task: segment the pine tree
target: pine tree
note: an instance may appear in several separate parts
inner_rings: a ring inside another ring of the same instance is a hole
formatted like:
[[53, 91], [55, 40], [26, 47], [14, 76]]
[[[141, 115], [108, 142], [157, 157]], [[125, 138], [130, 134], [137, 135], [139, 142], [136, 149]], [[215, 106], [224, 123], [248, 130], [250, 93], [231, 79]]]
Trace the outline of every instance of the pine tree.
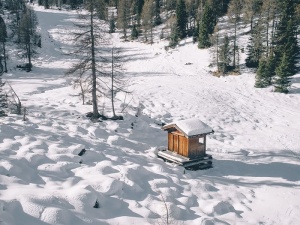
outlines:
[[1, 50], [0, 53], [0, 57], [2, 57], [4, 64], [3, 72], [7, 73], [7, 66], [6, 57], [7, 59], [6, 52], [6, 46], [7, 36], [8, 38], [7, 34], [6, 25], [2, 17], [0, 15], [0, 45], [1, 43], [0, 50]]
[[188, 19], [186, 9], [185, 1], [183, 0], [178, 0], [176, 8], [176, 27], [178, 35], [179, 38], [182, 39], [186, 37], [187, 33], [187, 25]]
[[248, 55], [246, 59], [246, 66], [252, 68], [257, 68], [261, 57], [263, 52], [264, 52], [262, 32], [262, 25], [260, 21], [258, 21], [254, 26], [251, 32], [251, 35], [249, 39], [249, 43], [247, 47], [248, 51]]
[[171, 27], [171, 31], [170, 38], [169, 47], [174, 48], [175, 48], [179, 41], [178, 29], [177, 28], [176, 23], [174, 23]]
[[121, 29], [122, 29], [124, 40], [127, 41], [127, 31], [129, 24], [129, 9], [130, 3], [129, 5], [129, 0], [120, 0], [118, 6], [118, 11], [117, 26]]
[[213, 15], [213, 11], [211, 7], [208, 3], [206, 3], [204, 9], [204, 10], [201, 16], [199, 27], [199, 32], [198, 47], [201, 48], [205, 48], [210, 47], [211, 43], [210, 42], [210, 35], [212, 34], [214, 27], [216, 23], [214, 20], [215, 20], [215, 16]]
[[135, 23], [132, 27], [131, 35], [131, 39], [134, 40], [138, 38], [139, 34], [137, 27], [137, 26]]
[[161, 4], [161, 0], [155, 0], [154, 13], [154, 25], [156, 26], [161, 24], [162, 22], [162, 20], [160, 14]]
[[223, 43], [220, 48], [219, 55], [219, 71], [224, 74], [226, 74], [229, 70], [231, 60], [230, 53], [229, 37], [226, 34], [223, 41]]
[[211, 54], [212, 54], [212, 58], [213, 62], [212, 65], [216, 65], [217, 67], [217, 71], [215, 72], [219, 73], [220, 71], [219, 55], [220, 47], [219, 48], [220, 41], [219, 27], [217, 24], [214, 29], [214, 32], [211, 38], [212, 48], [210, 48]]
[[116, 26], [115, 23], [114, 13], [112, 13], [112, 14], [109, 21], [109, 33], [115, 33]]
[[236, 55], [237, 53], [237, 37], [238, 23], [240, 23], [243, 4], [242, 0], [231, 0], [229, 6], [228, 12], [229, 20], [232, 24], [233, 23], [234, 28], [233, 45], [233, 68], [236, 68], [237, 63], [238, 64]]
[[50, 5], [49, 4], [49, 0], [44, 0], [44, 7], [45, 9], [49, 9]]
[[[253, 27], [253, 22], [257, 16], [261, 14], [262, 4], [263, 6], [263, 0], [246, 0], [244, 1], [243, 14], [244, 12], [243, 20], [247, 21], [245, 22], [250, 22], [251, 32]], [[262, 18], [260, 18], [259, 20], [260, 22]]]
[[142, 15], [143, 25], [145, 33], [145, 39], [148, 40], [148, 34], [146, 33], [150, 32], [150, 42], [152, 45], [153, 41], [153, 35], [154, 19], [153, 21], [154, 13], [154, 1], [152, 0], [146, 0], [143, 8]]
[[267, 76], [267, 62], [265, 58], [261, 58], [259, 62], [258, 67], [256, 74], [256, 78], [255, 85], [256, 88], [264, 88], [268, 86], [268, 84], [266, 80]]
[[288, 62], [287, 73], [293, 75], [297, 72], [296, 62], [296, 58], [299, 52], [299, 49], [297, 41], [297, 27], [295, 10], [296, 4], [296, 0], [284, 0], [282, 4], [282, 11], [279, 22], [277, 26], [275, 37], [273, 39], [275, 58], [277, 64], [281, 63], [284, 53]]
[[290, 79], [289, 77], [293, 75], [290, 71], [289, 73], [289, 60], [286, 54], [284, 54], [281, 59], [280, 65], [276, 68], [276, 77], [274, 87], [275, 85], [275, 91], [277, 92], [284, 93], [288, 93], [288, 88], [290, 85]]
[[22, 16], [21, 16], [19, 28], [20, 41], [19, 44], [20, 53], [21, 57], [26, 58], [27, 58], [28, 62], [26, 65], [26, 68], [27, 72], [31, 71], [32, 67], [32, 58], [36, 53], [35, 49], [37, 44], [36, 41], [38, 39], [38, 35], [36, 31], [37, 23], [37, 21], [36, 16], [34, 12], [30, 7], [26, 7], [26, 9]]

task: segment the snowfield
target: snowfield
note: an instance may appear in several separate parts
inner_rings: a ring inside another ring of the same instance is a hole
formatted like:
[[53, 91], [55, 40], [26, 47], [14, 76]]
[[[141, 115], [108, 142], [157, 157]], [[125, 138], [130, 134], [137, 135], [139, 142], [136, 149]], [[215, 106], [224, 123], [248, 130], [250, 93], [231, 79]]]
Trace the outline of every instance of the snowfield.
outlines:
[[[137, 42], [121, 42], [117, 34], [112, 37], [115, 45], [126, 48], [130, 59], [126, 64], [126, 76], [130, 81], [131, 95], [126, 96], [127, 106], [122, 114], [124, 95], [118, 94], [117, 113], [124, 116], [124, 121], [105, 121], [92, 123], [84, 114], [92, 110], [91, 105], [82, 105], [78, 90], [72, 88], [70, 80], [63, 75], [75, 59], [64, 54], [72, 49], [69, 31], [77, 17], [75, 12], [47, 10], [35, 6], [42, 35], [42, 49], [33, 63], [33, 71], [29, 73], [17, 70], [11, 60], [9, 73], [4, 76], [16, 90], [23, 104], [28, 110], [27, 120], [22, 122], [22, 116], [11, 114], [0, 119], [0, 225], [32, 225], [55, 224], [67, 225], [102, 224], [166, 224], [167, 208], [170, 216], [169, 224], [207, 225], [218, 224], [259, 224], [296, 225], [300, 223], [300, 73], [293, 77], [290, 95], [281, 94], [272, 92], [272, 88], [264, 89], [254, 89], [254, 74], [244, 68], [241, 76], [213, 77], [209, 71], [210, 57], [208, 50], [200, 50], [188, 39], [182, 42], [178, 48], [166, 51], [164, 41], [149, 45]], [[215, 133], [207, 137], [208, 153], [213, 156], [213, 168], [207, 170], [191, 171], [163, 161], [156, 156], [158, 148], [167, 144], [167, 134], [161, 130], [161, 124], [189, 118], [198, 118], [214, 129]], [[102, 97], [99, 101], [99, 111], [110, 112], [110, 100]], [[83, 149], [87, 150], [82, 156], [78, 155]]]

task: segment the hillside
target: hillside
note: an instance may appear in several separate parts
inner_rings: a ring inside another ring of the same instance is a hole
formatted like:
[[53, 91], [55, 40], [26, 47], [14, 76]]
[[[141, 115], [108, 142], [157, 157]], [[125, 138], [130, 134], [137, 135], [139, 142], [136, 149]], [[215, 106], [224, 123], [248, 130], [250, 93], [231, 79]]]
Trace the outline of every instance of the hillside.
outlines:
[[[21, 116], [10, 114], [0, 119], [0, 224], [10, 225], [27, 224], [33, 225], [52, 224], [74, 225], [93, 224], [166, 224], [166, 202], [171, 220], [170, 224], [300, 224], [300, 81], [300, 74], [294, 75], [290, 94], [275, 93], [270, 89], [254, 89], [254, 74], [244, 69], [240, 76], [215, 77], [209, 72], [210, 56], [208, 50], [201, 50], [189, 39], [183, 40], [177, 48], [166, 51], [164, 42], [156, 42], [152, 45], [136, 42], [121, 42], [118, 34], [112, 35], [115, 45], [125, 48], [130, 60], [125, 64], [127, 77], [130, 82], [129, 88], [133, 93], [126, 98], [129, 105], [122, 113], [124, 120], [92, 122], [84, 115], [91, 110], [92, 105], [82, 105], [78, 90], [73, 89], [69, 78], [64, 77], [64, 73], [76, 59], [63, 53], [73, 48], [69, 33], [77, 16], [75, 12], [69, 11], [48, 10], [35, 6], [42, 38], [42, 47], [37, 58], [33, 59], [34, 70], [29, 73], [16, 69], [15, 65], [11, 65], [8, 74], [4, 75], [17, 92], [23, 104], [28, 110], [27, 120], [23, 122]], [[167, 134], [161, 130], [160, 124], [186, 118], [198, 118], [213, 128], [215, 133], [208, 137], [208, 151], [214, 158], [212, 169], [192, 171], [163, 161], [156, 156], [157, 149], [167, 144]], [[102, 97], [99, 106], [107, 112], [110, 108], [110, 100]], [[118, 94], [117, 114], [123, 109], [124, 95]], [[78, 155], [83, 148], [87, 150], [82, 156]]]

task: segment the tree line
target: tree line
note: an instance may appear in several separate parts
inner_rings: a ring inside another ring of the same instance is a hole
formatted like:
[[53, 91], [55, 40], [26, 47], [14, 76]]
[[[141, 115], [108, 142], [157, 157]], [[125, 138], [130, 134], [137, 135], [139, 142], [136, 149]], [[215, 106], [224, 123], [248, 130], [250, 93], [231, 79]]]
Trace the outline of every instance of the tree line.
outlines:
[[[299, 49], [297, 38], [299, 32], [300, 10], [299, 0], [175, 0], [100, 0], [105, 7], [100, 17], [109, 21], [111, 33], [115, 32], [115, 28], [119, 28], [125, 41], [129, 39], [133, 40], [142, 36], [146, 42], [153, 43], [153, 29], [163, 23], [170, 25], [167, 29], [162, 28], [160, 37], [169, 39], [169, 47], [174, 47], [184, 38], [191, 36], [200, 49], [210, 48], [214, 56], [212, 65], [216, 66], [215, 74], [240, 73], [240, 66], [244, 64], [248, 67], [256, 70], [255, 87], [261, 88], [273, 85], [277, 92], [287, 93], [291, 78], [297, 71], [297, 62], [299, 55]], [[247, 44], [239, 43], [240, 30], [246, 26], [250, 27], [248, 33], [250, 37]], [[243, 51], [247, 53], [246, 61], [242, 63], [240, 55]], [[80, 7], [83, 1], [73, 1], [73, 7]], [[106, 7], [115, 7], [115, 11], [109, 13]]]
[[[244, 64], [248, 67], [256, 69], [256, 78], [255, 87], [261, 88], [273, 85], [278, 92], [288, 93], [291, 78], [297, 71], [297, 64], [299, 53], [297, 38], [299, 31], [300, 11], [299, 0], [35, 0], [30, 0], [30, 3], [37, 4], [47, 9], [55, 6], [58, 10], [63, 7], [80, 10], [85, 9], [89, 11], [88, 25], [86, 29], [88, 36], [76, 35], [78, 48], [82, 50], [81, 46], [88, 44], [91, 51], [85, 53], [89, 63], [74, 66], [69, 72], [77, 73], [79, 78], [75, 83], [81, 87], [82, 95], [86, 92], [81, 83], [85, 78], [89, 84], [87, 90], [91, 91], [93, 98], [93, 117], [99, 117], [96, 95], [100, 92], [98, 84], [104, 81], [97, 76], [102, 73], [102, 77], [108, 77], [113, 73], [113, 69], [108, 73], [99, 68], [104, 65], [103, 62], [105, 53], [98, 55], [97, 42], [104, 40], [101, 35], [106, 32], [97, 27], [95, 21], [101, 20], [109, 24], [109, 33], [114, 33], [118, 27], [124, 41], [138, 38], [152, 44], [154, 40], [154, 31], [157, 26], [164, 24], [161, 28], [160, 39], [169, 39], [169, 47], [173, 48], [177, 46], [179, 41], [190, 36], [200, 49], [210, 48], [213, 55], [212, 65], [216, 68], [215, 74], [217, 75], [240, 72], [240, 66]], [[1, 0], [0, 5], [1, 12], [8, 11], [10, 15], [6, 15], [6, 22], [0, 15], [0, 67], [1, 73], [7, 72], [7, 63], [8, 55], [6, 49], [6, 44], [8, 40], [18, 44], [19, 56], [27, 59], [27, 63], [21, 66], [29, 72], [32, 68], [31, 58], [35, 53], [35, 48], [42, 45], [40, 36], [36, 30], [37, 20], [33, 10], [22, 0]], [[240, 30], [247, 26], [251, 28], [247, 32], [250, 37], [246, 46], [239, 42]], [[247, 55], [245, 62], [241, 62], [240, 53], [245, 51]], [[84, 76], [85, 71], [91, 70], [91, 76]], [[12, 32], [7, 33], [7, 25]], [[116, 62], [112, 57], [109, 61]], [[117, 68], [112, 63], [111, 68]], [[112, 100], [114, 95], [112, 90], [111, 94]], [[111, 57], [115, 56], [112, 51]]]

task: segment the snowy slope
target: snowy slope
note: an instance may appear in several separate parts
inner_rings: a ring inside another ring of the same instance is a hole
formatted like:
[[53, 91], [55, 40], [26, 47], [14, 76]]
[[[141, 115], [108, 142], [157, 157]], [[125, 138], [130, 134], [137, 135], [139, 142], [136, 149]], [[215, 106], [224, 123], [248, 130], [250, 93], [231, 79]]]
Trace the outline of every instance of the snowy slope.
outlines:
[[[28, 109], [28, 120], [24, 122], [20, 116], [12, 115], [1, 119], [0, 128], [0, 225], [36, 224], [158, 224], [166, 221], [165, 201], [169, 210], [172, 224], [300, 224], [300, 96], [299, 73], [293, 81], [291, 94], [278, 94], [269, 89], [254, 89], [254, 74], [244, 72], [241, 76], [213, 77], [209, 72], [209, 54], [207, 50], [200, 50], [188, 40], [182, 42], [179, 48], [165, 52], [163, 42], [150, 45], [133, 42], [123, 43], [114, 35], [114, 44], [126, 48], [130, 59], [126, 66], [132, 96], [127, 96], [129, 105], [124, 112], [124, 120], [93, 123], [83, 116], [92, 109], [90, 105], [82, 105], [77, 90], [72, 89], [69, 79], [64, 77], [64, 73], [74, 59], [62, 53], [73, 48], [68, 31], [72, 29], [77, 13], [42, 9], [35, 6], [42, 35], [42, 48], [39, 57], [35, 59], [33, 72], [27, 73], [12, 68], [6, 77], [17, 91], [23, 103]], [[157, 147], [166, 145], [166, 133], [160, 129], [159, 123], [198, 117], [216, 132], [208, 137], [208, 149], [214, 160], [212, 169], [200, 171], [186, 171], [181, 167], [164, 162], [156, 157]], [[109, 100], [101, 99], [101, 108], [110, 109]], [[87, 151], [81, 156], [77, 155], [84, 147]], [[96, 200], [100, 208], [94, 208]]]

